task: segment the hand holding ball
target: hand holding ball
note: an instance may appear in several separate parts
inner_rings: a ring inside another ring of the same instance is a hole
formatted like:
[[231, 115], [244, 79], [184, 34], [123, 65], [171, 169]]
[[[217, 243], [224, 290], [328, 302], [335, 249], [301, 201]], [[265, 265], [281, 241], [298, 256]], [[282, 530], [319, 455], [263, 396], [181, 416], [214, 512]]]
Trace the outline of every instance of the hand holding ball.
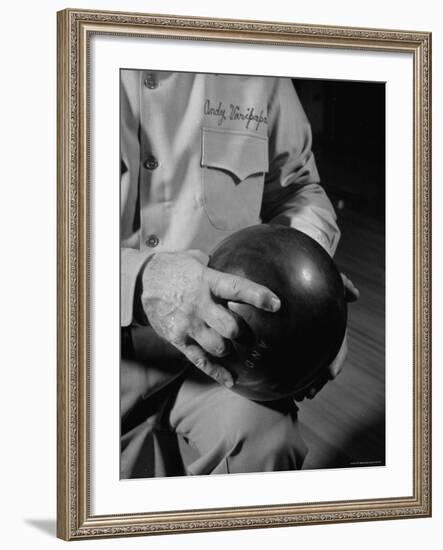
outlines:
[[233, 341], [231, 353], [218, 361], [234, 375], [235, 384], [232, 390], [250, 399], [262, 401], [273, 400], [294, 394], [311, 381], [335, 359], [343, 340], [347, 321], [347, 308], [342, 279], [332, 259], [320, 245], [304, 233], [289, 227], [262, 224], [238, 231], [221, 242], [211, 254], [209, 266], [219, 271], [241, 276], [267, 287], [281, 299], [281, 309], [275, 313], [263, 311], [247, 304], [236, 304], [232, 308], [239, 317], [244, 328], [243, 337]]

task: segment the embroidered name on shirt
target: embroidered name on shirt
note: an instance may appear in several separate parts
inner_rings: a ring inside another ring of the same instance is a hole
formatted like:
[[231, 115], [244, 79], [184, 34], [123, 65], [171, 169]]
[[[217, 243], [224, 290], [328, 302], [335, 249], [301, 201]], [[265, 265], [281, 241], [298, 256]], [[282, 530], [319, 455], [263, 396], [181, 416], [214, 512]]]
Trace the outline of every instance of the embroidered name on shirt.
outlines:
[[253, 106], [243, 109], [238, 105], [230, 104], [228, 109], [225, 108], [223, 102], [219, 101], [216, 107], [215, 107], [208, 98], [204, 105], [204, 114], [208, 116], [215, 116], [218, 120], [218, 126], [222, 126], [227, 120], [236, 121], [245, 121], [245, 129], [253, 129], [258, 130], [262, 124], [267, 124], [268, 122], [263, 110], [258, 113]]

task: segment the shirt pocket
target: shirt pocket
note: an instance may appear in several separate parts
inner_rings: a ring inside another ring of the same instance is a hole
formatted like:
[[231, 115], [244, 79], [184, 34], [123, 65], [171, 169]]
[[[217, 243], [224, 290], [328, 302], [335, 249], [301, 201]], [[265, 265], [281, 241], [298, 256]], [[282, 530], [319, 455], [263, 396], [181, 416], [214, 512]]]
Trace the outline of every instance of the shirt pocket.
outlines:
[[243, 132], [206, 128], [202, 128], [202, 153], [201, 158], [203, 197], [204, 208], [209, 219], [213, 226], [220, 230], [236, 230], [259, 222], [265, 174], [268, 170], [268, 137]]

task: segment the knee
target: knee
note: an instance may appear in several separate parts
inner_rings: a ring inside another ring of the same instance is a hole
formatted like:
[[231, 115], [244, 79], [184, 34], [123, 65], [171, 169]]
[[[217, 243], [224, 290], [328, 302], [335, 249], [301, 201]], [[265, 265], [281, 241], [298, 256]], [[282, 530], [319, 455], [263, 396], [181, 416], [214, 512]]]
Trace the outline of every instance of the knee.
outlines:
[[240, 463], [250, 471], [268, 471], [300, 469], [307, 453], [307, 447], [301, 435], [297, 415], [297, 409], [292, 402], [279, 411], [268, 406], [244, 400], [235, 410], [231, 409], [229, 416], [230, 434], [228, 438], [232, 450], [231, 457], [236, 456], [241, 457]]

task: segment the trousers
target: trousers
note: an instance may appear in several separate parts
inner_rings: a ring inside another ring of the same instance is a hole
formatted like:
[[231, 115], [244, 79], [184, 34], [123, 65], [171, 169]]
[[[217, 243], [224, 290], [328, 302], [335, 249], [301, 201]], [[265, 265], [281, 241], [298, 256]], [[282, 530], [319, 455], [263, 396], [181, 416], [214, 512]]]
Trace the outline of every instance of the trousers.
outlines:
[[[120, 477], [124, 479], [131, 478], [258, 472], [300, 469], [307, 453], [307, 448], [301, 435], [297, 415], [297, 407], [292, 399], [284, 399], [274, 402], [259, 403], [247, 399], [222, 386], [191, 365], [186, 365], [181, 361], [169, 361], [166, 365], [133, 359], [121, 359], [121, 442]], [[183, 453], [188, 445], [190, 452]], [[183, 460], [184, 453], [188, 456], [187, 460]]]

